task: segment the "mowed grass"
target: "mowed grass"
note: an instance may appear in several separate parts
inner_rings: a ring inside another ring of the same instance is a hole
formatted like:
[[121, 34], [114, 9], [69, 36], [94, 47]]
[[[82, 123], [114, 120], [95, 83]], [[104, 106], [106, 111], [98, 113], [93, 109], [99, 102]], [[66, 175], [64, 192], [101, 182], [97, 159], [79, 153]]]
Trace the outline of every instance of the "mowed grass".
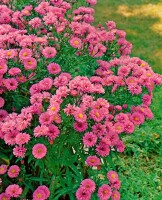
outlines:
[[[162, 136], [162, 87], [157, 87], [154, 91], [154, 95], [153, 102], [151, 107], [155, 117], [152, 121], [148, 121], [143, 125], [141, 127], [137, 128], [134, 134], [130, 136], [124, 136], [123, 139], [126, 145], [126, 149], [125, 153], [120, 155], [115, 161], [122, 181], [121, 191], [121, 200], [162, 200], [162, 180], [161, 178], [162, 172], [161, 168], [162, 164], [161, 156], [162, 156], [161, 140]], [[115, 21], [118, 29], [124, 30], [127, 34], [127, 40], [133, 44], [132, 56], [140, 57], [142, 59], [148, 62], [155, 72], [162, 74], [162, 34], [155, 29], [154, 29], [161, 19], [157, 12], [162, 12], [162, 2], [158, 0], [137, 0], [133, 1], [129, 0], [99, 0], [98, 4], [95, 8], [96, 12], [95, 17], [95, 24], [102, 23], [103, 25], [106, 21], [111, 20]], [[151, 5], [154, 10], [152, 11], [145, 8], [151, 8]], [[162, 32], [162, 25], [161, 30]]]

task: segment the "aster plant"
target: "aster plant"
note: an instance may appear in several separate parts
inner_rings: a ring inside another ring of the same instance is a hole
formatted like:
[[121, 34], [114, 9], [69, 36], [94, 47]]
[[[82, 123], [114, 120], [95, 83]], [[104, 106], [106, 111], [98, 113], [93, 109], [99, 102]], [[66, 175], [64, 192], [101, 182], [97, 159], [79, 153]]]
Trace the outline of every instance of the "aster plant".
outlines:
[[132, 45], [126, 39], [126, 33], [122, 30], [117, 30], [115, 22], [111, 21], [106, 22], [105, 26], [100, 25], [96, 27], [93, 25], [94, 19], [94, 11], [92, 7], [98, 2], [94, 0], [74, 1], [53, 0], [49, 1], [30, 2], [32, 4], [17, 10], [10, 1], [2, 1], [6, 4], [0, 5], [0, 106], [0, 135], [1, 153], [0, 178], [1, 182], [0, 191], [0, 199], [24, 199], [43, 200], [48, 199], [55, 200], [59, 199], [84, 200], [96, 199], [105, 200], [120, 200], [119, 188], [121, 184], [112, 157], [124, 151], [125, 146], [122, 140], [125, 134], [132, 134], [136, 126], [140, 126], [147, 119], [151, 120], [153, 116], [150, 107], [154, 86], [162, 84], [162, 76], [153, 72], [147, 63], [139, 58], [130, 56]]

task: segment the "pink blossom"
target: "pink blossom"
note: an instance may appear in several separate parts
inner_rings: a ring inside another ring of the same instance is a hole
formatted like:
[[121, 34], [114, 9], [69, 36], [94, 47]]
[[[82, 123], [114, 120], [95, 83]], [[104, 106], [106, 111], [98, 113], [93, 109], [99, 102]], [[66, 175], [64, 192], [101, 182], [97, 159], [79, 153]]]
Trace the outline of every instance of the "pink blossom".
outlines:
[[80, 187], [86, 191], [92, 193], [94, 192], [96, 187], [95, 182], [91, 179], [85, 179], [81, 182], [81, 186]]
[[37, 143], [39, 144], [35, 144], [32, 149], [32, 153], [35, 158], [37, 159], [41, 159], [46, 156], [47, 150], [46, 146], [43, 144]]
[[15, 76], [21, 73], [21, 70], [19, 68], [13, 67], [15, 68], [11, 68], [8, 72], [9, 75], [14, 76]]
[[119, 180], [114, 181], [116, 182], [111, 183], [111, 187], [115, 189], [119, 190], [121, 185], [121, 181]]
[[17, 157], [24, 158], [25, 156], [25, 154], [27, 150], [25, 147], [21, 146], [16, 146], [13, 150], [13, 154]]
[[53, 84], [53, 80], [50, 78], [45, 78], [39, 82], [38, 85], [39, 89], [42, 90], [50, 90]]
[[34, 70], [36, 68], [37, 64], [37, 62], [35, 58], [29, 57], [31, 58], [28, 58], [24, 60], [23, 59], [24, 68], [27, 70]]
[[9, 91], [12, 90], [16, 90], [18, 86], [18, 83], [16, 79], [14, 78], [7, 78], [9, 79], [4, 79], [4, 81], [3, 81], [5, 86]]
[[20, 170], [19, 166], [15, 165], [11, 165], [13, 166], [10, 166], [9, 170], [8, 168], [8, 173], [7, 173], [10, 178], [15, 178], [19, 175], [20, 171]]
[[56, 63], [50, 63], [47, 67], [48, 71], [50, 74], [54, 74], [55, 75], [60, 73], [61, 69], [60, 65]]
[[19, 53], [19, 56], [21, 60], [31, 59], [30, 58], [32, 57], [32, 53], [31, 49], [27, 48], [22, 49]]
[[92, 6], [96, 5], [97, 4], [97, 0], [86, 0], [86, 2], [90, 4]]
[[79, 132], [83, 132], [87, 129], [88, 125], [87, 122], [82, 123], [78, 122], [75, 122], [74, 125], [74, 129]]
[[76, 199], [79, 200], [90, 200], [91, 198], [91, 193], [87, 191], [85, 191], [85, 189], [81, 187], [76, 191]]
[[48, 135], [49, 139], [52, 140], [54, 140], [57, 136], [58, 138], [58, 136], [60, 133], [60, 131], [57, 126], [56, 126], [52, 124], [49, 126]]
[[11, 198], [9, 197], [11, 196], [5, 193], [1, 193], [0, 195], [0, 199], [3, 200], [10, 200]]
[[0, 164], [0, 175], [5, 174], [7, 170], [7, 165], [2, 164], [1, 166]]
[[119, 140], [116, 145], [117, 151], [122, 153], [123, 151], [124, 153], [125, 146], [123, 142], [124, 141]]
[[134, 124], [135, 125], [139, 125], [143, 123], [144, 123], [145, 117], [144, 119], [144, 115], [142, 115], [142, 114], [138, 112], [134, 112], [131, 116], [131, 120]]
[[15, 184], [11, 184], [13, 185], [9, 185], [6, 189], [5, 191], [7, 195], [9, 195], [11, 197], [19, 197], [22, 193], [22, 189], [19, 185]]
[[71, 39], [70, 38], [70, 42], [69, 40], [71, 46], [75, 48], [76, 48], [80, 49], [82, 46], [82, 42], [80, 38], [74, 37]]
[[92, 167], [94, 166], [98, 166], [102, 163], [100, 163], [100, 159], [96, 156], [88, 156], [86, 160], [87, 165]]
[[85, 146], [90, 147], [94, 146], [96, 144], [97, 140], [97, 136], [91, 132], [89, 132], [85, 133], [85, 135], [83, 137], [83, 142]]
[[112, 191], [109, 185], [103, 184], [98, 190], [98, 196], [100, 200], [107, 200], [111, 197], [112, 193]]
[[2, 108], [4, 106], [5, 102], [3, 98], [1, 96], [0, 99], [0, 108]]
[[33, 196], [33, 200], [43, 200], [48, 199], [49, 195], [50, 197], [50, 192], [48, 188], [44, 185], [40, 186], [34, 191]]
[[114, 171], [109, 171], [107, 174], [107, 176], [108, 180], [112, 183], [116, 182], [118, 179], [118, 174]]
[[56, 56], [56, 52], [57, 53], [55, 48], [53, 47], [45, 47], [47, 48], [43, 49], [42, 53], [45, 58], [52, 58]]
[[8, 68], [8, 67], [5, 60], [0, 59], [0, 64], [1, 62], [0, 67], [0, 75], [2, 75], [6, 73]]
[[96, 146], [96, 150], [97, 154], [103, 157], [104, 157], [108, 156], [110, 152], [110, 148], [108, 144], [107, 146], [105, 143], [100, 143], [100, 144]]
[[20, 145], [27, 144], [28, 143], [30, 139], [30, 135], [26, 133], [18, 133], [16, 136], [16, 144]]
[[74, 111], [74, 117], [76, 121], [82, 123], [86, 122], [87, 118], [86, 114], [80, 109], [76, 109], [78, 110]]
[[112, 197], [111, 195], [112, 199], [113, 200], [120, 200], [120, 193], [116, 190], [115, 189], [112, 193]]

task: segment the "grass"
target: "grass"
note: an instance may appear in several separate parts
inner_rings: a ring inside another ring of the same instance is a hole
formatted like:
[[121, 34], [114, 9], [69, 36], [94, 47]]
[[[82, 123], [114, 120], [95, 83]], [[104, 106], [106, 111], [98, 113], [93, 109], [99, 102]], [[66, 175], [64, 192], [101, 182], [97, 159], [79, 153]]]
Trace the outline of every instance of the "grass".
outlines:
[[[122, 181], [121, 194], [121, 200], [162, 200], [162, 187], [161, 176], [162, 172], [161, 167], [162, 162], [161, 158], [162, 154], [161, 144], [162, 132], [162, 112], [162, 106], [161, 102], [162, 98], [162, 87], [155, 88], [153, 102], [151, 107], [155, 117], [152, 121], [148, 121], [139, 128], [137, 128], [134, 134], [130, 136], [124, 136], [124, 140], [127, 147], [124, 155], [121, 154], [115, 162], [120, 173], [120, 177]], [[155, 28], [161, 19], [155, 11], [162, 12], [161, 7], [162, 5], [159, 0], [137, 0], [133, 1], [129, 0], [99, 0], [97, 6], [95, 7], [96, 11], [95, 15], [96, 19], [95, 24], [103, 23], [109, 20], [115, 21], [118, 29], [126, 30], [127, 36], [127, 40], [133, 44], [132, 56], [140, 57], [142, 59], [148, 62], [155, 72], [162, 74], [162, 35]], [[150, 6], [149, 4], [154, 4], [153, 9], [153, 13], [147, 13], [152, 11], [150, 10], [144, 9]]]

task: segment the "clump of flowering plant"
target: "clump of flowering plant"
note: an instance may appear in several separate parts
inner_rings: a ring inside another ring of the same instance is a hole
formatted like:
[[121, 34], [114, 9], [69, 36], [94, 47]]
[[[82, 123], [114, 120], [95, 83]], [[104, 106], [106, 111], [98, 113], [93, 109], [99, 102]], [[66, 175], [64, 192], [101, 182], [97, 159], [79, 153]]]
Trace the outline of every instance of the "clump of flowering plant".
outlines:
[[[138, 58], [130, 58], [132, 45], [127, 41], [125, 32], [116, 28], [115, 22], [108, 21], [105, 27], [101, 26], [97, 27], [93, 26], [94, 16], [94, 10], [91, 6], [96, 4], [97, 0], [87, 0], [83, 2], [78, 2], [58, 0], [50, 0], [27, 6], [20, 10], [12, 10], [12, 6], [0, 5], [0, 95], [0, 139], [3, 162], [0, 166], [0, 175], [2, 182], [0, 199], [25, 198], [37, 200], [52, 199], [72, 199], [83, 200], [96, 199], [105, 200], [109, 199], [116, 200], [120, 199], [119, 191], [121, 183], [112, 160], [112, 155], [118, 152], [123, 152], [125, 148], [122, 138], [125, 134], [132, 134], [136, 126], [141, 125], [147, 119], [153, 119], [153, 114], [149, 108], [152, 98], [153, 86], [162, 84], [162, 76], [153, 72], [146, 62]], [[7, 154], [11, 156], [6, 160]]]

